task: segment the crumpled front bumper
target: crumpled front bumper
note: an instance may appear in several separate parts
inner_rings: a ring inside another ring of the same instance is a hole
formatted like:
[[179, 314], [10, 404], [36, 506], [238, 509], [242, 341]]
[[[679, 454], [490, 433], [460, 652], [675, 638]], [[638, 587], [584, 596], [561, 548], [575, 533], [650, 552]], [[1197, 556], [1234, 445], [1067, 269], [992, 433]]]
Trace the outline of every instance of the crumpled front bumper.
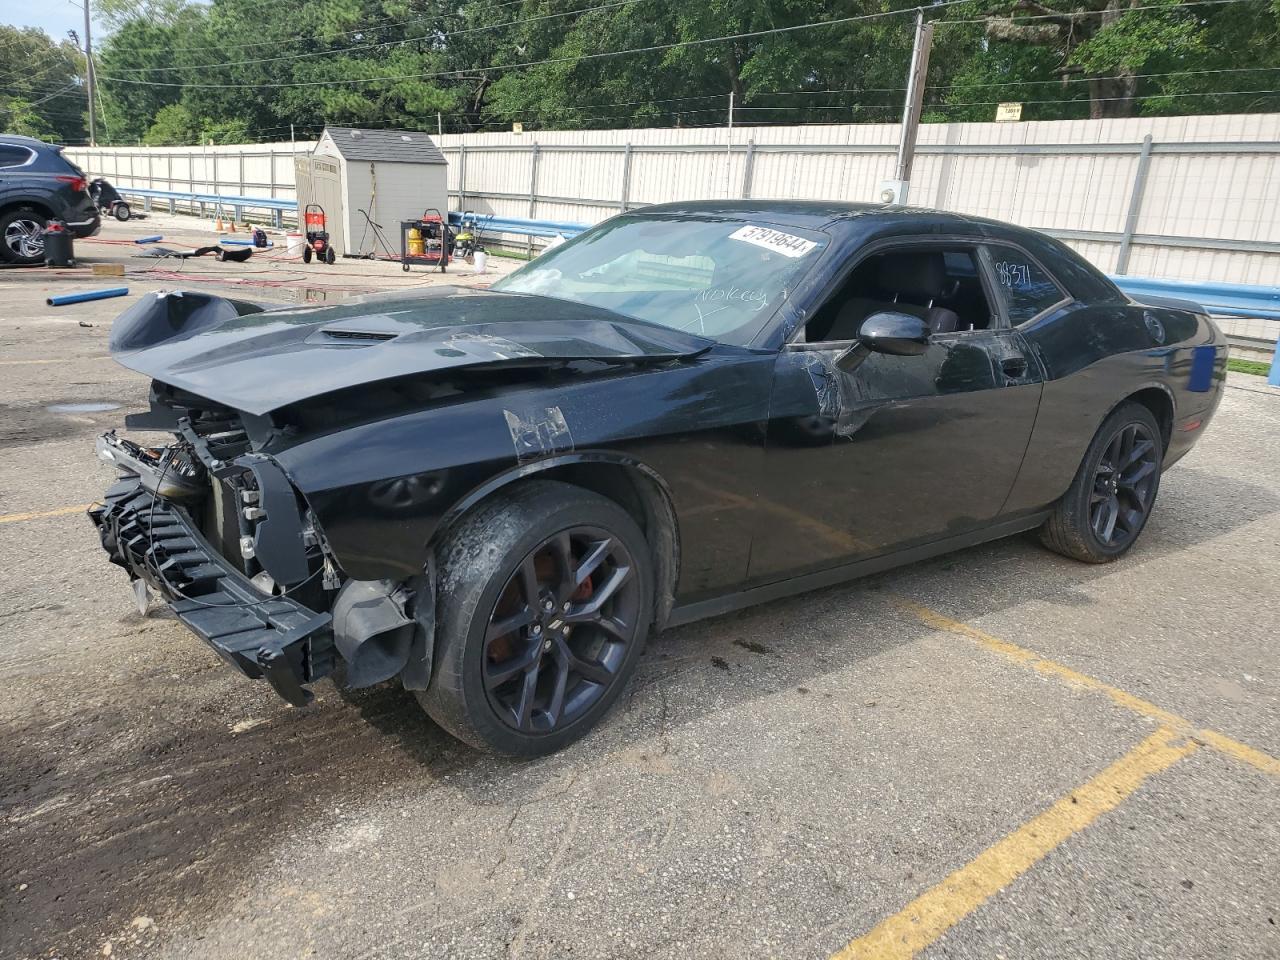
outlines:
[[329, 613], [316, 613], [291, 598], [267, 596], [215, 551], [180, 507], [148, 492], [137, 478], [126, 478], [114, 484], [88, 512], [112, 561], [127, 570], [132, 580], [141, 579], [166, 598], [176, 616], [227, 661], [250, 678], [265, 678], [282, 697], [295, 706], [305, 706], [313, 697], [305, 685], [332, 672], [335, 654]]

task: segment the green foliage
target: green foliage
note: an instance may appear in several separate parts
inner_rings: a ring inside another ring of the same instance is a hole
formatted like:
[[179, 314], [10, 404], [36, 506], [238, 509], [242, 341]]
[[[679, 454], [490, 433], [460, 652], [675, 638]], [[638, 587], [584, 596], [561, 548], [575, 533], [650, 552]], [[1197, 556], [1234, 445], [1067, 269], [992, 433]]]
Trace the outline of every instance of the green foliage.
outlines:
[[[447, 131], [508, 129], [515, 120], [532, 129], [723, 125], [732, 90], [737, 124], [896, 121], [901, 114], [913, 14], [879, 16], [906, 5], [897, 0], [795, 0], [482, 0], [209, 0], [101, 0], [114, 29], [100, 44], [99, 70], [109, 136], [119, 142], [178, 142], [285, 139], [292, 123], [298, 138], [313, 136], [327, 123], [434, 129], [438, 112]], [[972, 0], [925, 12], [937, 18], [926, 97], [925, 120], [991, 120], [997, 101], [1024, 101], [1024, 119], [1280, 109], [1276, 95], [1236, 92], [1280, 87], [1279, 0], [1264, 0], [1191, 8], [1166, 0], [1158, 10], [1136, 0]], [[791, 32], [764, 31], [866, 15], [874, 18]], [[670, 44], [744, 33], [760, 35], [674, 47]], [[1202, 73], [1244, 67], [1257, 73]]]
[[1183, 9], [1175, 11], [1176, 0], [1163, 0], [1168, 12], [1146, 10], [1126, 12], [1107, 24], [1090, 38], [1076, 46], [1072, 54], [1072, 62], [1090, 74], [1107, 75], [1141, 71], [1149, 61], [1161, 57], [1172, 57], [1180, 60], [1201, 53], [1204, 48], [1202, 24]]
[[143, 138], [143, 142], [151, 146], [166, 146], [191, 144], [196, 143], [200, 129], [196, 120], [185, 106], [179, 103], [163, 106], [157, 113], [154, 121]]
[[0, 25], [0, 101], [0, 132], [33, 136], [52, 141], [71, 143], [82, 141], [86, 135], [85, 116], [86, 99], [82, 83], [83, 57], [68, 40], [57, 44], [43, 31]]

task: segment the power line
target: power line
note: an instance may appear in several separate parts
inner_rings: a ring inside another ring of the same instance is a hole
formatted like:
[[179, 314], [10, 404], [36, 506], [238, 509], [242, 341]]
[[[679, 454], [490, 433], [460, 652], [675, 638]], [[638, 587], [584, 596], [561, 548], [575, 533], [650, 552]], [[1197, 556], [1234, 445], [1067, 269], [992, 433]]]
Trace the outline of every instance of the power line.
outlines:
[[[1037, 85], [1058, 85], [1066, 83], [1087, 83], [1099, 78], [1080, 77], [1045, 80], [1008, 81], [990, 82], [983, 81], [967, 84], [930, 85], [927, 89], [934, 90], [948, 89]], [[1146, 79], [1193, 75], [1230, 74], [1250, 72], [1264, 72], [1280, 70], [1280, 65], [1279, 66], [1253, 67], [1174, 71], [1131, 75], [1130, 79]]]
[[[1280, 94], [1280, 89], [1262, 90], [1212, 91], [1177, 93], [1155, 93], [1129, 97], [1125, 96], [1110, 97], [1031, 100], [1021, 101], [1025, 105], [1048, 104], [1060, 104], [1122, 101], [1169, 98], [1229, 96], [1257, 94], [1269, 95]], [[997, 106], [1001, 101], [966, 101], [968, 102], [928, 104], [929, 109], [938, 108], [942, 109], [971, 106]]]
[[[575, 63], [640, 53], [649, 53], [694, 46], [763, 37], [882, 19], [915, 12], [915, 7], [901, 10], [885, 11], [823, 21], [705, 38], [588, 54], [548, 58], [511, 64], [379, 77], [255, 84], [258, 88], [276, 88], [318, 86], [331, 86], [341, 83], [367, 83], [414, 79], [429, 79], [475, 73], [484, 73], [562, 63]], [[101, 79], [142, 85], [216, 89], [242, 88], [242, 84], [171, 83], [154, 81], [139, 81], [116, 77], [102, 77]], [[929, 9], [936, 9], [969, 2], [971, 0], [940, 0]], [[1250, 0], [1195, 0], [1195, 2], [1250, 2]]]
[[[1013, 20], [1074, 19], [1104, 15], [1105, 10], [1087, 10], [1047, 14], [1025, 15], [1012, 15], [1008, 17], [989, 16], [980, 18], [960, 19], [941, 19], [933, 21], [936, 26], [985, 24], [993, 20]], [[1117, 11], [1121, 15], [1136, 11], [1155, 10], [1170, 11], [1190, 7], [1224, 5], [1250, 1], [1248, 0], [1185, 0], [1185, 2], [1166, 4], [1159, 3], [1124, 7]]]
[[[511, 64], [389, 76], [254, 84], [259, 88], [271, 89], [372, 83], [414, 79], [422, 80], [476, 73], [485, 73], [563, 63], [573, 63], [641, 53], [651, 53], [687, 47], [770, 36], [881, 19], [914, 12], [914, 7], [755, 31], [589, 54], [548, 58]], [[99, 79], [138, 85], [211, 89], [240, 89], [244, 84], [206, 83], [180, 83], [134, 80], [129, 78], [104, 76]], [[1188, 0], [1177, 4], [1150, 4], [1127, 8], [1126, 12], [1151, 9], [1170, 10], [1188, 7], [1256, 2], [1256, 0]], [[969, 0], [940, 0], [931, 6], [930, 10], [953, 6]], [[937, 20], [934, 24], [975, 23], [986, 20], [955, 21]], [[1019, 19], [1043, 19], [1046, 14]]]

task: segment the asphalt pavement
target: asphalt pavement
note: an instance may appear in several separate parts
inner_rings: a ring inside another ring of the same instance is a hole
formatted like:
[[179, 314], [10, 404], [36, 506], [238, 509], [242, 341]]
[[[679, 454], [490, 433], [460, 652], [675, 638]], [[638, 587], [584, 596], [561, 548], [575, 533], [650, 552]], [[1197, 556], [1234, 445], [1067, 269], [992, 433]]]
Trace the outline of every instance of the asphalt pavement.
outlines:
[[[123, 571], [108, 565], [83, 510], [112, 478], [93, 456], [93, 437], [146, 405], [147, 382], [107, 358], [109, 320], [146, 291], [187, 286], [261, 299], [326, 300], [369, 289], [486, 277], [401, 272], [397, 264], [341, 261], [330, 271], [263, 256], [240, 268], [198, 260], [158, 276], [124, 244], [79, 244], [80, 259], [126, 264], [130, 298], [54, 309], [43, 298], [120, 282], [40, 270], [0, 272], [0, 959], [54, 957], [345, 958], [967, 957], [1280, 958], [1280, 667], [1280, 394], [1257, 378], [1231, 374], [1222, 408], [1195, 451], [1165, 475], [1156, 512], [1135, 551], [1112, 566], [1081, 566], [1021, 536], [865, 580], [670, 631], [652, 640], [629, 692], [597, 731], [553, 758], [521, 764], [478, 755], [433, 727], [411, 697], [391, 684], [352, 696], [322, 683], [315, 705], [300, 712], [232, 671], [166, 613], [138, 614]], [[197, 241], [193, 226], [159, 219], [109, 230], [103, 239], [126, 240], [155, 225]]]

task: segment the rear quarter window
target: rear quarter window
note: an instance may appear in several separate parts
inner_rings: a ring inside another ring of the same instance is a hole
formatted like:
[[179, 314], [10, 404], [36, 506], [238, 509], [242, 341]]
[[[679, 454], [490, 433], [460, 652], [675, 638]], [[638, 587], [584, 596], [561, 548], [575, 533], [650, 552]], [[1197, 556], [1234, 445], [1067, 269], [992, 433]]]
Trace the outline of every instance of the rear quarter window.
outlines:
[[0, 144], [0, 168], [21, 166], [29, 161], [33, 154], [32, 150], [22, 146]]
[[1066, 294], [1053, 278], [1040, 267], [1030, 256], [1015, 248], [992, 245], [989, 249], [997, 283], [1005, 301], [1010, 323], [1016, 325], [1023, 323], [1064, 299]]

